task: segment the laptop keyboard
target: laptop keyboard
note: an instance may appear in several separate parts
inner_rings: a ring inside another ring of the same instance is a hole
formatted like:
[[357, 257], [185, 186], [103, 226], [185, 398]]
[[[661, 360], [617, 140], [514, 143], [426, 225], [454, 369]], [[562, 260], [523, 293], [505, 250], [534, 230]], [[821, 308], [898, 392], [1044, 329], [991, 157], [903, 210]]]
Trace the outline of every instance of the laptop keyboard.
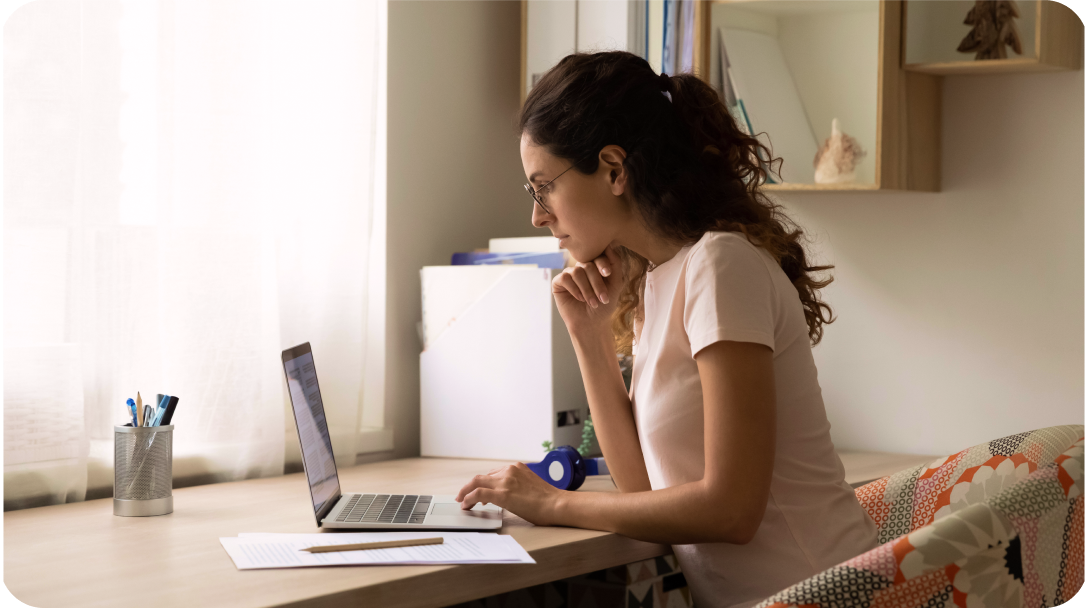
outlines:
[[418, 524], [423, 523], [433, 496], [352, 494], [335, 521], [342, 522], [409, 524]]

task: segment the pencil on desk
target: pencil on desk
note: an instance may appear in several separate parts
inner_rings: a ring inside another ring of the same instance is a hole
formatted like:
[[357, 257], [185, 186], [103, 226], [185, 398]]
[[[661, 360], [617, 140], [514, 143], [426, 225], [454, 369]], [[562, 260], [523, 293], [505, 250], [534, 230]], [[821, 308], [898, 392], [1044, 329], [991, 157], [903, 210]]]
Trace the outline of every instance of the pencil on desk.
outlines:
[[429, 538], [361, 543], [309, 547], [301, 550], [306, 552], [315, 553], [388, 548], [443, 544], [443, 537]]

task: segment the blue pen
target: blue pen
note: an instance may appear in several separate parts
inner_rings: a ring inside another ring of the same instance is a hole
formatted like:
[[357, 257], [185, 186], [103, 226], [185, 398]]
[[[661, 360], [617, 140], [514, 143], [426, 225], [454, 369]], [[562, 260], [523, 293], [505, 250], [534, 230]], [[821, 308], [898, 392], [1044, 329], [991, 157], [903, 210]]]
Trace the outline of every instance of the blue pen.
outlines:
[[132, 425], [134, 427], [138, 424], [137, 417], [137, 413], [135, 403], [133, 399], [129, 398], [126, 403], [128, 406], [133, 418]]
[[[165, 414], [168, 405], [172, 397], [168, 396], [162, 396], [160, 403], [149, 423], [150, 426], [155, 427], [159, 426]], [[155, 438], [155, 433], [153, 433], [149, 439], [147, 447], [149, 450]]]
[[159, 426], [164, 416], [171, 397], [167, 395], [162, 395], [159, 405], [155, 411], [151, 424], [154, 427]]

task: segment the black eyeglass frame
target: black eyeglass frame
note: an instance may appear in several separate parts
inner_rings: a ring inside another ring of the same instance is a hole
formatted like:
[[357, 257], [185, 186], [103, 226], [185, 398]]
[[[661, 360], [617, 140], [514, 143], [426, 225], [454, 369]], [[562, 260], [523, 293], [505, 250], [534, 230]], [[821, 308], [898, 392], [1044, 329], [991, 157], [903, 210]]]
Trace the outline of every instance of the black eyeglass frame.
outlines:
[[544, 202], [542, 191], [564, 174], [575, 167], [586, 158], [582, 158], [566, 169], [547, 182], [541, 185], [539, 189], [534, 189], [531, 183], [527, 183], [523, 186], [526, 190], [533, 198], [536, 203], [539, 204], [543, 211], [547, 214], [552, 214], [546, 206]]

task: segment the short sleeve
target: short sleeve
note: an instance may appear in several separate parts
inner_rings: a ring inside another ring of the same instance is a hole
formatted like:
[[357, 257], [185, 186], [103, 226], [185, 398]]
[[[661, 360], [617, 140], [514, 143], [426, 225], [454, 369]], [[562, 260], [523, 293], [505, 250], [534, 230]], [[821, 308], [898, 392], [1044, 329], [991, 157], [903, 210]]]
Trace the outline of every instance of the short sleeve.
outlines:
[[731, 234], [715, 234], [695, 245], [686, 265], [685, 284], [684, 327], [690, 342], [692, 358], [704, 348], [718, 341], [731, 341], [759, 343], [775, 349], [774, 337], [777, 294], [771, 273], [764, 258], [746, 238]]

